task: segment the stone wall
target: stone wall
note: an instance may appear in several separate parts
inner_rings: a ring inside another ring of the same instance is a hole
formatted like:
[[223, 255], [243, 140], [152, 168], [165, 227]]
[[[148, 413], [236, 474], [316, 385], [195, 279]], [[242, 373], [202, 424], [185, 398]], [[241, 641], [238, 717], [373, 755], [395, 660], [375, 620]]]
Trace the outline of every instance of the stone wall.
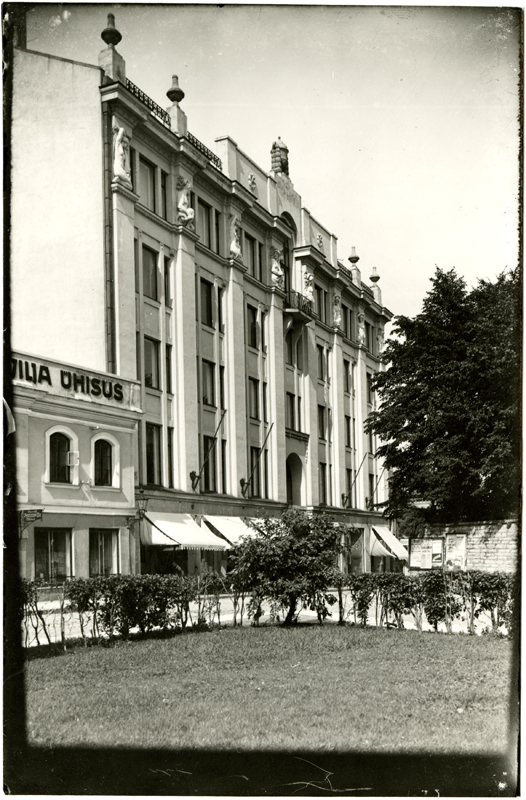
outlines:
[[513, 572], [518, 568], [519, 536], [518, 524], [516, 520], [503, 520], [505, 521], [470, 523], [462, 523], [446, 525], [431, 525], [426, 531], [426, 538], [442, 538], [446, 539], [448, 534], [466, 535], [466, 569], [481, 570], [489, 572]]

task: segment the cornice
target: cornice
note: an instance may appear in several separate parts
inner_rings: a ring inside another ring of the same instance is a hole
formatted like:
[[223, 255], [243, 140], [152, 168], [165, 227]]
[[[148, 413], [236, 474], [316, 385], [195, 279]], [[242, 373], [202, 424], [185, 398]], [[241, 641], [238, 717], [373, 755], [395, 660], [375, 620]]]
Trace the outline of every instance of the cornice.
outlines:
[[209, 248], [202, 244], [198, 235], [192, 232], [188, 232], [184, 227], [182, 232], [187, 233], [193, 237], [196, 244], [196, 250], [210, 258], [223, 266], [229, 266], [232, 259], [228, 259], [216, 253]]
[[134, 191], [129, 189], [114, 179], [111, 184], [111, 189], [114, 194], [119, 194], [129, 200], [136, 205], [139, 205], [139, 201], [140, 197]]

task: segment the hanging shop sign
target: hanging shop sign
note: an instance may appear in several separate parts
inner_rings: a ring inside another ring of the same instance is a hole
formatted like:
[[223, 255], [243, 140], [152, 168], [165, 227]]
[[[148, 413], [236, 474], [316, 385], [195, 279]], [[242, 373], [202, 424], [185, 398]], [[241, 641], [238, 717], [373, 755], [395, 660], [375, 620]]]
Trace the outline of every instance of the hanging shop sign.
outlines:
[[28, 538], [28, 533], [26, 529], [32, 524], [37, 521], [42, 520], [43, 509], [27, 509], [19, 511], [19, 532], [20, 538]]

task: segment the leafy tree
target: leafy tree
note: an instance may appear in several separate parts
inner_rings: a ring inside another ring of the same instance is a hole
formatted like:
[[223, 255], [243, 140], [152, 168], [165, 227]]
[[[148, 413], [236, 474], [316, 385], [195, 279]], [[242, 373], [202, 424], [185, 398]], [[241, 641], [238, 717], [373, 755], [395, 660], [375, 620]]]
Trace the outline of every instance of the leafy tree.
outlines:
[[255, 610], [265, 599], [275, 606], [280, 606], [287, 609], [284, 625], [291, 624], [300, 607], [309, 607], [318, 611], [320, 622], [327, 614], [327, 604], [335, 603], [335, 598], [328, 594], [328, 589], [334, 582], [337, 570], [336, 557], [340, 546], [341, 532], [334, 524], [330, 516], [323, 514], [312, 515], [296, 509], [291, 509], [284, 512], [279, 520], [264, 520], [255, 532], [255, 536], [242, 540], [233, 552], [234, 576], [243, 583], [246, 591], [251, 593]]
[[497, 519], [517, 514], [520, 477], [519, 401], [520, 397], [519, 324], [519, 281], [517, 271], [501, 274], [494, 283], [483, 281], [470, 293], [454, 270], [444, 272], [437, 268], [431, 290], [424, 300], [422, 312], [414, 318], [400, 316], [395, 319], [394, 338], [389, 340], [383, 355], [388, 368], [375, 376], [373, 386], [378, 392], [380, 407], [368, 417], [367, 426], [384, 442], [377, 450], [390, 472], [390, 497], [385, 505], [387, 516], [405, 518], [417, 499], [427, 501], [428, 508], [421, 515], [429, 521]]

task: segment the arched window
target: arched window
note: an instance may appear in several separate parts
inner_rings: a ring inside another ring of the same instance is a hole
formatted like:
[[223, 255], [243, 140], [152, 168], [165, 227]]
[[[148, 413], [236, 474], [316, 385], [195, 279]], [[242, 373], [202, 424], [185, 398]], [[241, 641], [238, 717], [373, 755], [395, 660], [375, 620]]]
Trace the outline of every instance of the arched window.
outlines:
[[95, 442], [94, 449], [94, 480], [95, 486], [111, 486], [113, 474], [112, 455], [113, 448], [111, 443], [104, 439], [100, 439]]
[[51, 435], [49, 439], [49, 452], [50, 456], [49, 469], [49, 480], [53, 483], [71, 483], [70, 466], [70, 449], [71, 441], [68, 436], [60, 432], [56, 432]]

